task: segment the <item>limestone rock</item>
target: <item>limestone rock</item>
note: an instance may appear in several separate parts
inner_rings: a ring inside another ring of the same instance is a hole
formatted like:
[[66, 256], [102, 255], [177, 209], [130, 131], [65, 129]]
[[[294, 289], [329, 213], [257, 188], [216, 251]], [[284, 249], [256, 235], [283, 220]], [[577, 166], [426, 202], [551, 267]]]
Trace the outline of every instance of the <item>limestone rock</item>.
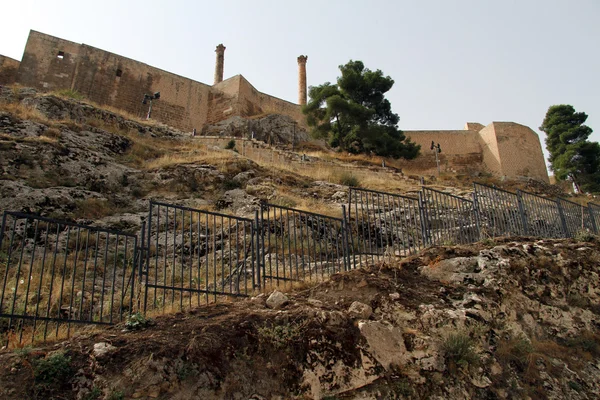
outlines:
[[348, 314], [353, 318], [360, 319], [368, 319], [373, 314], [373, 310], [370, 306], [360, 302], [354, 301], [351, 305], [348, 310]]
[[100, 343], [95, 343], [93, 349], [93, 354], [98, 358], [102, 357], [113, 351], [117, 349], [116, 347], [111, 345], [111, 344], [104, 342], [98, 342]]
[[289, 301], [288, 297], [279, 291], [276, 290], [270, 295], [266, 301], [267, 308], [268, 307], [273, 309], [277, 309], [282, 307], [288, 303]]
[[359, 323], [359, 330], [368, 343], [369, 351], [382, 366], [388, 371], [393, 366], [400, 367], [408, 362], [409, 357], [404, 342], [401, 331], [397, 328], [393, 327], [389, 327], [379, 322], [371, 321], [367, 321]]

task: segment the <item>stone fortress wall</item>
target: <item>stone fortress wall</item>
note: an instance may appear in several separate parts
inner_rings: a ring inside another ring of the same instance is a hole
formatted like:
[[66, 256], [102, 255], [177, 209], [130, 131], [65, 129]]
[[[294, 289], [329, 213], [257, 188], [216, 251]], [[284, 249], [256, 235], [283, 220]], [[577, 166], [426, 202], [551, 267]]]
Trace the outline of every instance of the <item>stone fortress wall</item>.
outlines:
[[480, 171], [511, 178], [522, 176], [532, 177], [549, 183], [548, 175], [539, 138], [535, 132], [526, 126], [511, 122], [493, 122], [487, 126], [476, 123], [467, 123], [464, 130], [412, 131], [403, 132], [421, 147], [421, 155], [416, 161], [420, 170], [434, 174], [437, 169], [434, 152], [430, 148], [432, 141], [440, 145], [442, 151], [438, 156], [440, 160], [440, 168], [442, 172]]
[[17, 79], [17, 75], [20, 64], [20, 62], [9, 57], [4, 56], [0, 54], [0, 84], [11, 84], [15, 83]]
[[[307, 128], [301, 108], [306, 102], [306, 68], [307, 56], [298, 57], [299, 104], [292, 103], [258, 91], [241, 74], [223, 80], [225, 46], [221, 44], [216, 49], [215, 81], [212, 86], [186, 78], [110, 52], [44, 34], [31, 30], [21, 62], [0, 55], [0, 84], [16, 83], [45, 91], [74, 90], [101, 106], [108, 106], [128, 112], [138, 117], [145, 117], [149, 106], [141, 104], [145, 94], [161, 93], [161, 98], [153, 103], [152, 118], [181, 130], [190, 132], [195, 128], [199, 133], [204, 126], [222, 121], [234, 116], [251, 117], [273, 114], [282, 114], [293, 118], [300, 127]], [[434, 174], [436, 170], [435, 154], [430, 150], [431, 142], [439, 143], [442, 149], [440, 166], [443, 171], [459, 172], [466, 171], [481, 171], [511, 178], [526, 176], [549, 181], [538, 135], [528, 127], [510, 122], [494, 122], [486, 126], [476, 123], [467, 123], [464, 130], [406, 131], [406, 135], [422, 146], [422, 154], [415, 160], [405, 162], [408, 169]]]

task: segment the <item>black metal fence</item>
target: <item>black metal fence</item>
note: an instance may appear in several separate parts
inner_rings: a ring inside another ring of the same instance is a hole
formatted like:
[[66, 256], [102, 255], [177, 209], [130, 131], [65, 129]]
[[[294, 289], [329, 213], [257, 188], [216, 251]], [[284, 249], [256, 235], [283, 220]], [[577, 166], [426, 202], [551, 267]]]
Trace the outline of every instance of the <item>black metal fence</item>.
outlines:
[[593, 203], [589, 203], [588, 206], [591, 217], [590, 219], [595, 233], [600, 233], [600, 205], [598, 205]]
[[197, 306], [204, 302], [208, 302], [211, 295], [215, 300], [217, 295], [244, 296], [253, 291], [258, 278], [255, 226], [254, 220], [169, 204], [151, 201], [148, 222], [147, 244], [145, 262], [141, 273], [145, 291], [143, 312], [155, 310], [180, 309]]
[[348, 207], [341, 205], [341, 218], [270, 204], [263, 203], [251, 219], [152, 201], [147, 221], [143, 222], [140, 241], [136, 235], [8, 211], [3, 214], [0, 237], [0, 333], [3, 341], [44, 340], [50, 336], [69, 336], [74, 325], [99, 325], [120, 322], [133, 312], [153, 313], [195, 307], [215, 300], [220, 296], [249, 296], [265, 286], [280, 286], [296, 281], [321, 280], [332, 274], [395, 257], [413, 254], [426, 246], [470, 243], [491, 237], [526, 235], [551, 238], [574, 237], [581, 231], [597, 233], [600, 226], [600, 206], [592, 203], [585, 206], [563, 199], [551, 199], [522, 191], [512, 192], [476, 183], [473, 192], [462, 197], [425, 187], [414, 197], [349, 187]]
[[366, 262], [374, 262], [382, 257], [403, 256], [413, 254], [425, 246], [423, 232], [424, 226], [423, 211], [418, 198], [409, 197], [396, 194], [364, 189], [349, 188], [348, 215], [348, 236], [350, 240], [349, 250], [353, 268]]
[[457, 196], [429, 188], [423, 187], [422, 191], [419, 195], [420, 203], [423, 210], [424, 230], [424, 242], [428, 245], [459, 244], [471, 243], [479, 240], [479, 229], [475, 210], [473, 206], [473, 201]]
[[25, 334], [33, 340], [44, 340], [50, 335], [59, 337], [69, 335], [74, 324], [110, 324], [122, 321], [134, 307], [136, 289], [135, 285], [137, 237], [125, 233], [58, 221], [52, 219], [13, 212], [4, 212], [0, 235], [0, 332], [6, 339], [13, 337], [21, 342]]
[[510, 236], [524, 235], [526, 231], [526, 219], [524, 215], [524, 210], [518, 194], [481, 184], [474, 183], [474, 204], [480, 228], [480, 233], [483, 238], [489, 237]]
[[302, 281], [320, 279], [331, 274], [348, 269], [347, 250], [348, 243], [344, 219], [309, 212], [278, 205], [263, 203], [261, 207], [258, 235], [261, 261], [261, 267], [263, 282], [269, 282], [277, 285], [290, 281]]

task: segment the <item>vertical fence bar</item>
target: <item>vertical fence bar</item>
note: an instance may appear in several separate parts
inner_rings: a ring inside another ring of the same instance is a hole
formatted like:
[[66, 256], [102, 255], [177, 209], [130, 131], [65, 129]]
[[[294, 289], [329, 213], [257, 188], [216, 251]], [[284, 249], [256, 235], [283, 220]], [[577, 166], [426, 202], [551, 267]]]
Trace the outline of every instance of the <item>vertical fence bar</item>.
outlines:
[[555, 200], [557, 206], [560, 220], [564, 237], [566, 238], [570, 237], [569, 230], [567, 226], [567, 224], [564, 211], [561, 203], [559, 199]]

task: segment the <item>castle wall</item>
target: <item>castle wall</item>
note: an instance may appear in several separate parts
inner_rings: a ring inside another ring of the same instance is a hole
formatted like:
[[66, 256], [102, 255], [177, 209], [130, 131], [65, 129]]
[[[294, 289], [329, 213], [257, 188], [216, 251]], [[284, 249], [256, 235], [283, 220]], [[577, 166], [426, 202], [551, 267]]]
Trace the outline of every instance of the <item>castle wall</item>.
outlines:
[[486, 171], [495, 175], [502, 175], [502, 169], [497, 141], [495, 136], [495, 132], [493, 124], [491, 124], [479, 131], [479, 139], [481, 144], [482, 152], [483, 162], [486, 167]]
[[240, 116], [246, 117], [264, 114], [280, 114], [289, 116], [295, 120], [301, 126], [306, 127], [305, 117], [302, 112], [300, 105], [293, 103], [262, 93], [257, 90], [244, 78], [240, 76], [239, 96], [238, 99]]
[[17, 79], [17, 75], [20, 63], [20, 62], [9, 57], [4, 56], [0, 54], [0, 84], [6, 85], [15, 83]]
[[107, 105], [126, 111], [139, 117], [145, 116], [149, 106], [141, 104], [144, 95], [160, 91], [162, 97], [154, 102], [152, 114], [153, 118], [182, 130], [200, 129], [207, 122], [210, 86], [150, 66], [143, 63], [89, 46], [79, 44], [36, 32], [31, 30], [19, 71], [18, 81], [22, 84], [49, 91], [67, 89], [76, 90], [87, 98], [101, 105]]
[[526, 126], [511, 122], [493, 122], [491, 125], [493, 126], [498, 149], [499, 159], [501, 162], [501, 175], [510, 177], [523, 176], [533, 177], [549, 183], [549, 180], [540, 141], [538, 135], [532, 130]]
[[239, 115], [239, 109], [238, 94], [240, 85], [241, 75], [236, 75], [213, 86], [213, 90], [209, 96], [209, 103], [208, 107], [209, 111], [206, 123], [213, 124], [235, 115]]
[[404, 131], [405, 135], [410, 138], [414, 142], [421, 145], [421, 154], [415, 159], [402, 164], [402, 167], [407, 170], [419, 170], [426, 174], [434, 174], [438, 171], [435, 159], [435, 154], [430, 148], [432, 141], [440, 145], [442, 152], [438, 155], [440, 162], [440, 170], [443, 172], [466, 172], [484, 169], [483, 166], [482, 150], [478, 138], [477, 132], [465, 130], [438, 130], [434, 131]]

